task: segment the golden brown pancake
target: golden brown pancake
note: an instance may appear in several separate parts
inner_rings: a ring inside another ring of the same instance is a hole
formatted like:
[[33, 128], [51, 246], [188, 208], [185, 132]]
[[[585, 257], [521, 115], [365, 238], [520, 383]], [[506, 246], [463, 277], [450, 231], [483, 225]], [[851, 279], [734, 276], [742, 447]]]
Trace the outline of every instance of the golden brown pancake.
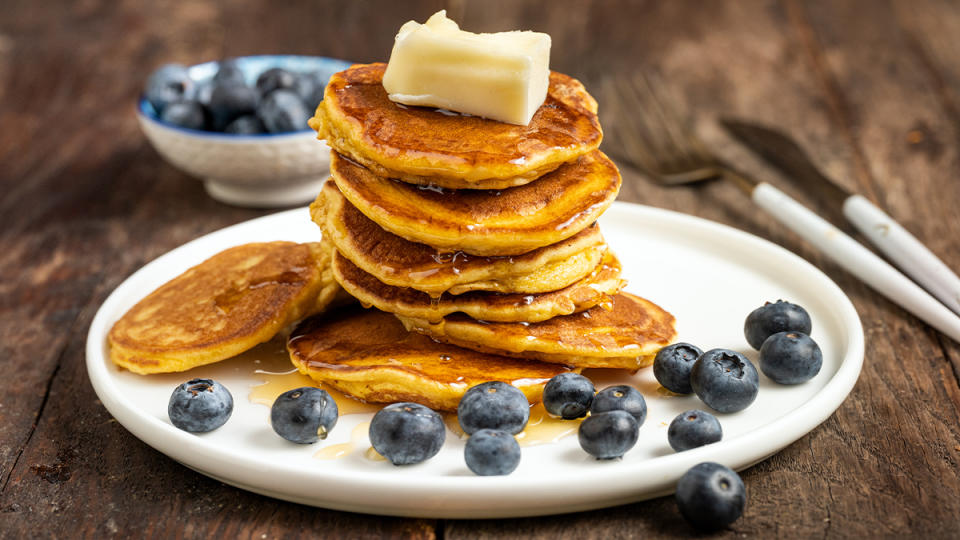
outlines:
[[541, 400], [543, 386], [552, 376], [572, 370], [565, 366], [488, 354], [439, 343], [421, 334], [407, 332], [395, 317], [384, 312], [352, 306], [335, 310], [303, 321], [291, 335], [287, 345], [291, 360], [301, 373], [360, 400], [376, 403], [411, 401], [439, 410], [455, 411], [464, 391], [477, 384], [495, 380], [509, 383], [522, 390], [532, 404]]
[[598, 226], [594, 224], [566, 240], [518, 256], [478, 257], [461, 252], [441, 253], [426, 245], [409, 241], [386, 231], [361, 213], [345, 199], [332, 181], [328, 181], [310, 208], [312, 218], [323, 230], [324, 239], [332, 242], [340, 253], [363, 270], [387, 285], [413, 288], [436, 297], [445, 292], [456, 294], [477, 290], [507, 293], [541, 293], [561, 289], [583, 278], [599, 264], [606, 247]]
[[508, 322], [536, 322], [584, 310], [608, 301], [611, 295], [616, 294], [626, 283], [620, 278], [621, 265], [612, 252], [607, 251], [601, 263], [587, 276], [571, 285], [560, 290], [537, 294], [505, 294], [481, 291], [470, 292], [459, 295], [444, 294], [438, 298], [431, 298], [428, 294], [412, 289], [386, 285], [353, 264], [333, 249], [332, 266], [334, 276], [343, 288], [362, 303], [389, 312], [407, 317], [437, 322], [447, 315], [454, 313], [463, 313], [477, 320]]
[[598, 106], [579, 81], [558, 73], [551, 73], [547, 98], [526, 127], [429, 108], [407, 106], [390, 101], [381, 83], [386, 63], [353, 66], [331, 77], [321, 102], [309, 124], [328, 145], [383, 177], [398, 178], [411, 183], [454, 188], [497, 189], [524, 184], [598, 147], [603, 137], [596, 113]]
[[656, 352], [675, 338], [674, 317], [655, 304], [631, 294], [622, 292], [612, 297], [611, 306], [598, 306], [580, 313], [556, 317], [545, 321], [530, 324], [478, 321], [461, 314], [450, 315], [437, 325], [425, 320], [398, 316], [407, 328], [427, 334], [440, 341], [479, 351], [571, 365], [577, 367], [604, 367], [634, 369], [650, 365]]
[[111, 359], [118, 365], [140, 374], [176, 372], [227, 359], [270, 339], [288, 325], [308, 315], [321, 311], [342, 292], [333, 277], [329, 265], [329, 253], [318, 243], [271, 242], [246, 244], [228, 249], [215, 255], [158, 288], [135, 305], [115, 323], [108, 335]]
[[526, 185], [499, 190], [451, 190], [418, 186], [377, 176], [365, 168], [332, 151], [331, 175], [342, 193], [358, 210], [386, 230], [413, 242], [423, 243], [443, 251], [459, 251], [480, 256], [517, 255], [569, 238], [593, 223], [609, 206], [618, 194], [621, 178], [615, 165], [601, 151], [594, 151]]

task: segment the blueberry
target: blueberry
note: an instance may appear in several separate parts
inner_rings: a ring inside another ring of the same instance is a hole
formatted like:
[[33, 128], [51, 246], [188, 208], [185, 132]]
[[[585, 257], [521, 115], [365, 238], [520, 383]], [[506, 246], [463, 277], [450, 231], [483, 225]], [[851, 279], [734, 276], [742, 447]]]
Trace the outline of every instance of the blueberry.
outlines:
[[759, 350], [765, 340], [773, 334], [786, 331], [795, 331], [810, 335], [812, 328], [812, 322], [808, 313], [801, 306], [778, 299], [776, 303], [766, 303], [749, 314], [745, 322], [744, 329], [745, 336], [749, 344], [755, 349]]
[[282, 68], [272, 68], [265, 71], [259, 75], [256, 81], [256, 87], [262, 97], [264, 97], [275, 90], [281, 89], [290, 90], [294, 90], [297, 83], [297, 75], [289, 71]]
[[194, 82], [190, 79], [187, 69], [179, 64], [167, 64], [152, 73], [147, 82], [145, 90], [145, 97], [160, 114], [168, 104], [192, 97], [195, 87]]
[[175, 387], [168, 404], [168, 416], [175, 427], [188, 432], [208, 432], [220, 427], [230, 418], [233, 408], [233, 398], [229, 391], [215, 380], [196, 378]]
[[634, 387], [627, 385], [619, 385], [606, 388], [596, 394], [591, 407], [591, 415], [616, 410], [622, 410], [631, 414], [637, 422], [638, 427], [643, 425], [647, 412], [647, 406], [643, 395]]
[[796, 332], [780, 332], [766, 339], [760, 349], [760, 355], [759, 362], [761, 371], [768, 377], [779, 384], [796, 384], [808, 381], [818, 373], [822, 366], [822, 353], [817, 343], [804, 333]]
[[231, 122], [240, 116], [255, 113], [258, 102], [258, 95], [255, 89], [244, 86], [216, 84], [211, 94], [209, 108], [212, 116], [214, 129], [220, 131]]
[[635, 419], [629, 412], [619, 410], [590, 415], [581, 423], [578, 433], [579, 444], [587, 453], [599, 459], [610, 459], [622, 457], [624, 453], [633, 447], [637, 443], [639, 432], [639, 427]]
[[314, 111], [323, 98], [323, 93], [329, 78], [318, 72], [311, 72], [297, 74], [297, 80], [294, 86], [295, 91], [304, 103], [308, 110]]
[[260, 120], [256, 115], [249, 114], [238, 117], [227, 125], [224, 129], [225, 133], [249, 135], [264, 133], [266, 132], [265, 128]]
[[191, 100], [184, 100], [170, 103], [164, 108], [160, 116], [161, 120], [171, 124], [190, 129], [200, 130], [204, 129], [205, 123], [204, 109], [199, 102]]
[[302, 387], [285, 392], [276, 398], [271, 408], [271, 424], [275, 432], [286, 440], [302, 444], [309, 444], [325, 438], [337, 423], [339, 414], [337, 404], [326, 390], [313, 387]]
[[694, 466], [683, 475], [678, 483], [675, 498], [681, 514], [697, 528], [709, 530], [720, 529], [737, 520], [742, 514], [746, 500], [745, 486], [737, 473], [731, 469], [718, 463], [706, 462]]
[[716, 417], [709, 413], [701, 410], [688, 410], [675, 417], [669, 426], [667, 435], [670, 446], [677, 451], [683, 451], [720, 441], [722, 437], [722, 428]]
[[213, 80], [214, 84], [218, 86], [247, 86], [243, 72], [240, 68], [236, 59], [227, 59], [219, 62], [218, 72], [214, 75]]
[[690, 372], [693, 365], [702, 353], [701, 349], [688, 343], [681, 342], [670, 345], [661, 349], [657, 354], [654, 360], [653, 369], [654, 376], [663, 387], [673, 392], [681, 394], [689, 394], [693, 392], [690, 382]]
[[443, 445], [446, 433], [446, 427], [440, 415], [425, 406], [409, 402], [401, 402], [386, 406], [374, 415], [369, 428], [369, 438], [374, 449], [396, 466], [419, 463], [432, 457], [438, 453]]
[[287, 132], [307, 129], [310, 114], [301, 100], [295, 93], [289, 90], [276, 90], [265, 97], [263, 101], [257, 109], [257, 114], [269, 132], [274, 133]]
[[[303, 102], [311, 112], [323, 101], [323, 91], [327, 89], [327, 84], [330, 80], [330, 76], [320, 71], [312, 71], [310, 72], [301, 74], [300, 78], [303, 79], [298, 92], [303, 99]], [[310, 95], [302, 94], [308, 89], [310, 90]]]
[[596, 391], [592, 382], [588, 378], [576, 373], [569, 372], [559, 374], [553, 377], [546, 383], [543, 393], [543, 404], [548, 413], [555, 416], [559, 416], [565, 419], [574, 419], [584, 417], [590, 408]]
[[691, 386], [698, 397], [708, 406], [720, 412], [727, 413], [743, 410], [755, 400], [759, 389], [759, 376], [753, 364], [741, 353], [725, 349], [712, 349], [702, 354], [691, 370]]
[[510, 434], [502, 430], [481, 429], [470, 436], [465, 446], [464, 455], [468, 468], [476, 474], [482, 476], [507, 475], [514, 471], [520, 462], [521, 454], [521, 449], [515, 438]]
[[462, 397], [457, 410], [459, 423], [464, 432], [471, 435], [482, 429], [495, 429], [505, 431], [511, 434], [516, 434], [523, 430], [529, 418], [529, 403], [523, 393], [515, 387], [500, 381], [491, 381], [471, 387]]
[[194, 97], [196, 101], [205, 107], [209, 107], [214, 87], [213, 81], [207, 81], [197, 85]]

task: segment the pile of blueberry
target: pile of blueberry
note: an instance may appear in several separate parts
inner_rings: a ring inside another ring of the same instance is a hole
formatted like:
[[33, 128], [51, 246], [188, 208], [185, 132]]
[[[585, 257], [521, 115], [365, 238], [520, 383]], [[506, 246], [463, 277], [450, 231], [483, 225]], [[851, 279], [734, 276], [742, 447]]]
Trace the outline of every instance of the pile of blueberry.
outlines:
[[[543, 405], [549, 414], [568, 420], [584, 418], [578, 430], [579, 445], [590, 455], [603, 460], [620, 458], [635, 445], [648, 411], [645, 399], [637, 389], [627, 385], [609, 387], [597, 392], [590, 379], [575, 373], [564, 373], [549, 379], [543, 390]], [[469, 436], [463, 453], [467, 468], [481, 476], [511, 474], [520, 462], [521, 450], [514, 436], [526, 427], [530, 415], [528, 399], [517, 387], [495, 380], [470, 387], [459, 403], [457, 413], [461, 428]], [[726, 349], [712, 349], [704, 352], [689, 343], [676, 343], [659, 351], [653, 365], [654, 376], [666, 389], [679, 394], [695, 393], [708, 407], [725, 414], [740, 411], [753, 403], [759, 391], [759, 375], [754, 365], [741, 353]], [[769, 379], [781, 384], [798, 384], [812, 379], [822, 367], [822, 352], [809, 335], [813, 324], [804, 308], [781, 300], [755, 309], [747, 318], [744, 329], [747, 342], [759, 352], [760, 369]], [[375, 414], [368, 429], [372, 448], [396, 466], [420, 463], [436, 455], [445, 443], [446, 427], [440, 414], [420, 404], [407, 402], [390, 404]], [[681, 513], [695, 526], [706, 529], [722, 528], [740, 517], [746, 502], [745, 486], [736, 472], [720, 464], [707, 462], [692, 467], [679, 481], [675, 498]], [[323, 389], [303, 387], [280, 394], [271, 409], [271, 423], [278, 436], [305, 445], [325, 438], [338, 422], [336, 401]], [[194, 379], [175, 388], [167, 410], [173, 425], [189, 432], [207, 432], [224, 424], [232, 413], [233, 399], [225, 387], [210, 379]], [[693, 408], [676, 416], [667, 429], [668, 444], [678, 453], [722, 440], [721, 422], [709, 412]]]
[[[690, 343], [676, 343], [659, 350], [653, 365], [654, 376], [662, 386], [675, 393], [684, 394], [694, 393], [710, 408], [723, 413], [731, 413], [745, 409], [755, 400], [759, 390], [759, 377], [756, 368], [742, 353], [727, 349], [712, 349], [705, 352]], [[747, 341], [754, 348], [759, 350], [760, 369], [767, 377], [779, 384], [797, 384], [810, 380], [818, 373], [822, 365], [822, 354], [818, 346], [809, 336], [812, 326], [810, 316], [802, 306], [779, 300], [775, 303], [768, 303], [750, 313], [746, 320], [744, 330]]]
[[307, 122], [322, 98], [327, 79], [321, 72], [298, 73], [281, 68], [270, 68], [259, 75], [254, 86], [249, 86], [235, 59], [227, 59], [219, 63], [218, 71], [211, 80], [199, 83], [191, 78], [186, 67], [178, 64], [167, 64], [155, 71], [148, 79], [144, 96], [156, 111], [161, 121], [189, 129], [238, 134], [281, 133], [308, 129]]

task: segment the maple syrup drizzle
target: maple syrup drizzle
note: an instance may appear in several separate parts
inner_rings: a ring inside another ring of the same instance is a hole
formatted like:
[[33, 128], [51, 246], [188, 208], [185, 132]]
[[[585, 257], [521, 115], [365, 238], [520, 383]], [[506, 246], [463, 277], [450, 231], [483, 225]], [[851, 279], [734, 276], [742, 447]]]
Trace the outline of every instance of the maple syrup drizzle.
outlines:
[[358, 445], [367, 439], [367, 434], [369, 430], [370, 422], [368, 421], [356, 425], [351, 432], [351, 438], [349, 442], [330, 445], [322, 448], [312, 456], [315, 458], [323, 460], [332, 460], [342, 458], [352, 453]]

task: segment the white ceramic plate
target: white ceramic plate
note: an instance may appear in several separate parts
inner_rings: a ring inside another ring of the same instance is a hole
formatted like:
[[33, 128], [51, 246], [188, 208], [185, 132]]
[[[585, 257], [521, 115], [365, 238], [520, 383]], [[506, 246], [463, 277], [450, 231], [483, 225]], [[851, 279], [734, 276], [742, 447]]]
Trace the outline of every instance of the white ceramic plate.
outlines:
[[[108, 360], [105, 337], [111, 325], [134, 303], [167, 280], [225, 248], [246, 242], [285, 239], [299, 241], [318, 240], [320, 233], [303, 208], [260, 218], [212, 233], [169, 252], [136, 272], [112, 293], [95, 316], [87, 341], [88, 374], [102, 403], [123, 426], [146, 443], [187, 466], [229, 484], [269, 496], [321, 507], [367, 513], [444, 518], [486, 518], [555, 514], [628, 503], [672, 492], [679, 477], [697, 462], [716, 461], [741, 470], [763, 460], [813, 429], [835, 411], [855, 384], [862, 365], [864, 346], [862, 327], [851, 302], [827, 276], [797, 256], [765, 240], [725, 226], [678, 213], [617, 202], [600, 220], [604, 235], [621, 260], [629, 290], [663, 306], [678, 318], [679, 339], [707, 348], [724, 347], [742, 351], [756, 363], [757, 355], [745, 342], [742, 325], [747, 314], [764, 302], [783, 298], [803, 305], [813, 318], [813, 336], [824, 353], [823, 369], [812, 381], [796, 386], [778, 386], [763, 376], [757, 401], [742, 413], [718, 415], [725, 433], [722, 442], [681, 453], [672, 452], [666, 440], [667, 425], [679, 412], [705, 406], [694, 396], [676, 397], [661, 391], [648, 368], [627, 379], [645, 394], [649, 411], [637, 444], [622, 460], [596, 461], [580, 450], [575, 434], [551, 444], [523, 448], [522, 462], [511, 476], [474, 477], [462, 462], [463, 441], [449, 432], [442, 452], [423, 464], [401, 467], [368, 458], [363, 450], [369, 446], [363, 424], [371, 414], [344, 415], [328, 439], [314, 445], [297, 445], [278, 438], [269, 427], [269, 408], [247, 399], [251, 386], [265, 381], [248, 358], [174, 375], [139, 376], [114, 367]], [[230, 422], [214, 432], [195, 436], [172, 427], [165, 410], [172, 388], [194, 376], [212, 374], [232, 390], [236, 406]], [[359, 449], [333, 461], [314, 457], [323, 447], [350, 442], [352, 435]]]

